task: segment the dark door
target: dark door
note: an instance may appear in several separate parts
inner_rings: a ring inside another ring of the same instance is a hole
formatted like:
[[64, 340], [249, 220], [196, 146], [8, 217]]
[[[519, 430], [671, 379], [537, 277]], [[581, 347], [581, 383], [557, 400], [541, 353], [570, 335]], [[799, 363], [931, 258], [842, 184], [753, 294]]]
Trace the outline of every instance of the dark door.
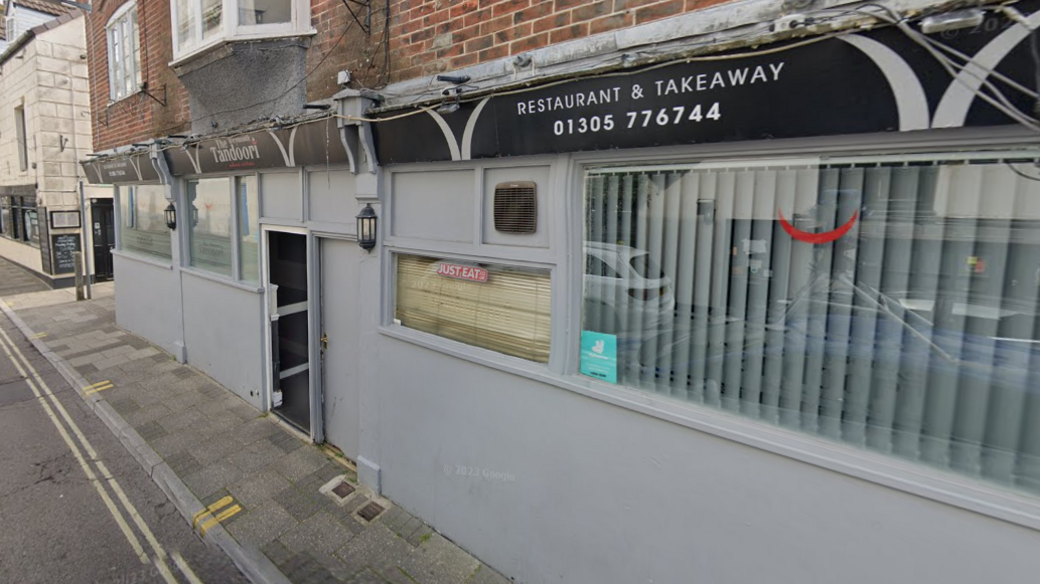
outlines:
[[294, 233], [268, 231], [268, 290], [270, 306], [273, 395], [272, 410], [278, 415], [306, 432], [310, 432], [310, 345], [307, 273], [307, 243], [305, 235]]
[[91, 211], [93, 238], [93, 265], [95, 276], [95, 281], [108, 281], [113, 279], [114, 274], [112, 256], [111, 252], [115, 245], [113, 201], [109, 199], [93, 199], [91, 205]]

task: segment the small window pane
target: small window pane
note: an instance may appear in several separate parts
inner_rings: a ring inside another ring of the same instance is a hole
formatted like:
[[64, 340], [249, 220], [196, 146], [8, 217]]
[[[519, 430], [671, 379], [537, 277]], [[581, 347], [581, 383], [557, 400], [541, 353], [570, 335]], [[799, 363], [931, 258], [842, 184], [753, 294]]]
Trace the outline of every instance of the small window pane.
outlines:
[[551, 281], [549, 271], [490, 264], [455, 261], [408, 255], [397, 255], [396, 316], [404, 326], [464, 343], [533, 361], [545, 363], [549, 359]]
[[188, 195], [189, 205], [184, 217], [178, 217], [178, 223], [185, 221], [189, 227], [191, 255], [190, 265], [201, 269], [232, 277], [231, 196], [229, 178], [214, 178], [188, 181]]
[[171, 257], [171, 233], [165, 223], [164, 211], [168, 204], [165, 195], [165, 188], [159, 185], [143, 185], [119, 188], [121, 224], [120, 229], [120, 246], [123, 251], [142, 254], [169, 261]]
[[236, 193], [239, 214], [239, 227], [241, 280], [257, 283], [259, 282], [259, 262], [258, 257], [260, 233], [259, 228], [259, 201], [256, 177], [238, 177]]
[[193, 9], [194, 0], [176, 0], [177, 35], [178, 45], [181, 51], [188, 49], [195, 44], [196, 29], [195, 13]]
[[277, 23], [288, 23], [292, 21], [292, 0], [239, 0], [239, 24], [244, 25], [268, 24]]
[[207, 39], [220, 32], [222, 20], [222, 0], [202, 0], [203, 39]]

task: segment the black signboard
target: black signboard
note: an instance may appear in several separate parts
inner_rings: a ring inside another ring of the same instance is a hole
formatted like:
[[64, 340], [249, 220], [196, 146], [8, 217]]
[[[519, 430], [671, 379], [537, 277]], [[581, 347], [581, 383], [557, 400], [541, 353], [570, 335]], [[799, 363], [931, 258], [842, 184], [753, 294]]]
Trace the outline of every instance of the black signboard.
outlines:
[[88, 181], [93, 184], [108, 184], [150, 182], [158, 182], [159, 178], [148, 153], [126, 155], [115, 158], [86, 162], [82, 165], [85, 171]]
[[[171, 173], [176, 176], [243, 171], [311, 165], [344, 164], [349, 161], [335, 117], [328, 117], [285, 129], [260, 130], [237, 136], [206, 139], [188, 144], [164, 147], [162, 154], [166, 157]], [[159, 178], [147, 153], [88, 162], [83, 164], [89, 182], [109, 184], [145, 182], [158, 182]]]
[[75, 271], [74, 253], [80, 251], [80, 239], [78, 234], [58, 234], [51, 236], [51, 247], [53, 251], [54, 263], [53, 265], [55, 274], [71, 273]]
[[[977, 75], [970, 71], [955, 80], [936, 58], [895, 26], [807, 42], [803, 39], [702, 60], [682, 61], [607, 74], [471, 101], [452, 113], [429, 112], [372, 125], [380, 164], [450, 160], [707, 143], [1015, 124], [1011, 118], [977, 97]], [[1035, 86], [1034, 61], [1029, 51], [1029, 29], [991, 11], [981, 26], [933, 35], [932, 39], [975, 58], [979, 68], [993, 68], [1027, 87]], [[1014, 106], [1024, 112], [1033, 112], [1032, 97], [998, 82]], [[1036, 0], [1014, 5], [1040, 26]]]

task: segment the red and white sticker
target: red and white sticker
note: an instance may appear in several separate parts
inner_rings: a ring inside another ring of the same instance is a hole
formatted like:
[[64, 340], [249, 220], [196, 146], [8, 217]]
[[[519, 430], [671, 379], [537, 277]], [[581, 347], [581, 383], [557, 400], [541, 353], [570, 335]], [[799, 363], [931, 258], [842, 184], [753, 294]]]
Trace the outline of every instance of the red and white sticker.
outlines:
[[488, 281], [488, 274], [487, 270], [481, 268], [470, 266], [460, 265], [443, 262], [439, 264], [437, 274], [452, 278], [484, 283]]

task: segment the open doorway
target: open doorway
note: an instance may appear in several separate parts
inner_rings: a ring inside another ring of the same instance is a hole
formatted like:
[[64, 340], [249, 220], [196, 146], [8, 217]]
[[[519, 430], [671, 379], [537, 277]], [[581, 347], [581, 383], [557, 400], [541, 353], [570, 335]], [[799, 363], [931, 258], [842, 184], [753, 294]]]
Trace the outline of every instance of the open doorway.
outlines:
[[305, 234], [269, 230], [267, 234], [267, 268], [271, 350], [272, 411], [309, 435], [311, 426], [309, 320], [308, 298], [307, 239]]

